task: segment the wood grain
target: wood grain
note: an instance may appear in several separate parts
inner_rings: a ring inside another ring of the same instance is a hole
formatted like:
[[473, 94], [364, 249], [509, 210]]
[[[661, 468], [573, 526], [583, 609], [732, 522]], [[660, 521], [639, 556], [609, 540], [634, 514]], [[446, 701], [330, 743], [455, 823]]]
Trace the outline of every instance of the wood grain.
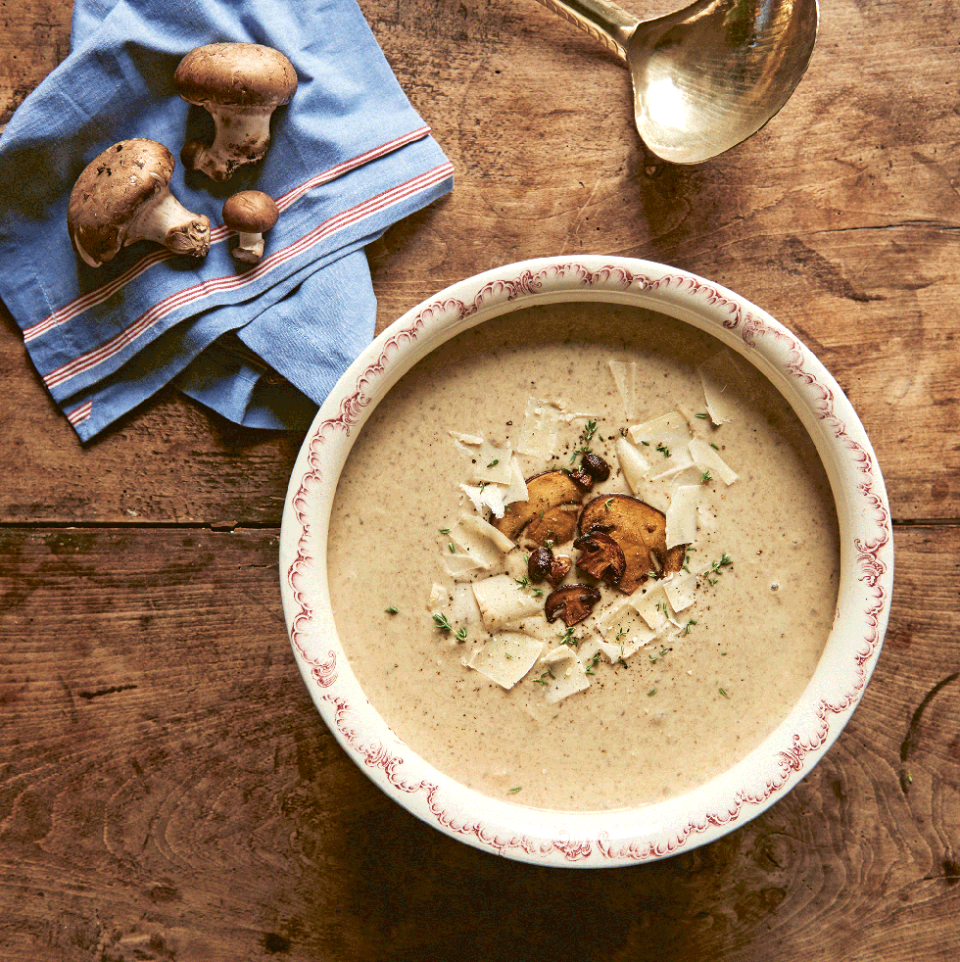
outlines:
[[68, 54], [70, 19], [73, 5], [72, 0], [0, 0], [0, 131], [27, 96]]
[[[496, 0], [361, 0], [361, 6], [404, 89], [456, 166], [454, 193], [391, 229], [370, 249], [380, 328], [445, 285], [492, 266], [544, 254], [604, 253], [655, 259], [698, 273], [748, 296], [798, 333], [848, 392], [874, 443], [896, 518], [897, 581], [890, 627], [877, 671], [852, 721], [813, 773], [766, 813], [718, 842], [657, 864], [614, 872], [550, 870], [501, 860], [450, 840], [385, 798], [344, 754], [319, 720], [291, 657], [278, 597], [277, 540], [284, 492], [301, 437], [241, 430], [167, 390], [91, 444], [82, 446], [48, 397], [9, 315], [0, 309], [0, 431], [4, 495], [0, 505], [0, 957], [6, 962], [215, 962], [267, 958], [338, 962], [457, 960], [741, 962], [954, 962], [960, 887], [960, 447], [956, 435], [960, 373], [960, 219], [956, 79], [960, 70], [960, 4], [906, 4], [892, 0], [823, 0], [820, 40], [808, 74], [785, 109], [751, 141], [708, 164], [678, 169], [648, 156], [631, 125], [628, 76], [610, 54], [531, 0], [513, 6]], [[69, 50], [70, 0], [0, 0], [0, 125]], [[663, 12], [671, 0], [624, 1], [631, 9]]]

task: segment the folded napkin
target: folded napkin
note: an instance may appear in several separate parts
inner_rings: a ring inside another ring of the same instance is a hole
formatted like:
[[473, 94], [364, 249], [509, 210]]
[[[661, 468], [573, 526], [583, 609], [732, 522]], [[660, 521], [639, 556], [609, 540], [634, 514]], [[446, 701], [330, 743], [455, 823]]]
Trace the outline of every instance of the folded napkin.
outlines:
[[[270, 428], [304, 428], [344, 369], [372, 337], [376, 307], [364, 248], [394, 223], [452, 188], [452, 167], [404, 95], [354, 0], [313, 0], [305, 4], [266, 0], [76, 0], [70, 56], [23, 102], [0, 139], [0, 295], [21, 328], [29, 355], [51, 394], [84, 441], [170, 383], [239, 424]], [[87, 266], [75, 254], [65, 225], [69, 194], [83, 168], [104, 149], [119, 140], [144, 137], [161, 142], [177, 156], [186, 139], [210, 140], [212, 125], [206, 112], [179, 99], [172, 81], [178, 62], [192, 48], [217, 41], [250, 41], [274, 47], [291, 59], [300, 83], [291, 103], [275, 112], [267, 158], [219, 184], [177, 162], [170, 189], [186, 208], [211, 219], [211, 249], [199, 264], [148, 242], [133, 243], [98, 269]], [[261, 189], [276, 200], [281, 213], [258, 266], [245, 269], [228, 253], [234, 234], [223, 226], [221, 208], [226, 196], [243, 189]]]

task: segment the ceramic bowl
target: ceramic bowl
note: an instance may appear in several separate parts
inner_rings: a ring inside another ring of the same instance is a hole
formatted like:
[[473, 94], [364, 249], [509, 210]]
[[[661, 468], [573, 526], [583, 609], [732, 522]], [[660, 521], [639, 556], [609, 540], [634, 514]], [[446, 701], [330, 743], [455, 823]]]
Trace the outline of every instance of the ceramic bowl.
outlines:
[[[348, 755], [391, 798], [439, 831], [488, 852], [537, 864], [576, 867], [616, 867], [660, 859], [719, 838], [757, 816], [796, 785], [824, 755], [855, 710], [879, 656], [890, 604], [893, 574], [893, 542], [888, 502], [876, 457], [856, 413], [830, 374], [798, 338], [764, 311], [729, 290], [688, 272], [641, 260], [588, 256], [539, 259], [500, 267], [455, 284], [406, 313], [381, 334], [350, 367], [321, 408], [304, 441], [290, 481], [281, 534], [280, 569], [283, 605], [295, 659], [318, 711]], [[476, 324], [533, 305], [594, 299], [656, 310], [709, 333], [761, 370], [788, 401], [811, 436], [822, 459], [836, 500], [841, 542], [841, 573], [836, 620], [817, 668], [798, 703], [759, 746], [723, 774], [682, 795], [634, 809], [594, 812], [553, 812], [485, 796], [454, 781], [413, 752], [392, 731], [365, 697], [337, 636], [326, 581], [326, 544], [329, 515], [341, 470], [367, 417], [402, 375], [437, 346]]]

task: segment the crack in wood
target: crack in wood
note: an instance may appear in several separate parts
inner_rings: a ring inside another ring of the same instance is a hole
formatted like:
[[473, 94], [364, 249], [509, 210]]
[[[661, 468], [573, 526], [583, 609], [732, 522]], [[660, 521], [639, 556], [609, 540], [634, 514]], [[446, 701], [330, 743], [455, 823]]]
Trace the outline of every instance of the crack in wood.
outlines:
[[953, 233], [960, 232], [960, 226], [941, 221], [916, 219], [887, 224], [861, 225], [821, 229], [814, 232], [818, 234], [832, 234], [853, 233], [877, 231], [889, 231], [911, 229], [931, 229], [947, 233]]
[[951, 858], [945, 858], [942, 864], [942, 874], [929, 875], [923, 876], [923, 881], [943, 880], [952, 885], [960, 881], [960, 864]]
[[129, 685], [112, 686], [94, 691], [90, 692], [79, 692], [79, 697], [89, 700], [115, 693], [131, 690], [136, 690], [139, 686], [135, 684], [127, 684]]

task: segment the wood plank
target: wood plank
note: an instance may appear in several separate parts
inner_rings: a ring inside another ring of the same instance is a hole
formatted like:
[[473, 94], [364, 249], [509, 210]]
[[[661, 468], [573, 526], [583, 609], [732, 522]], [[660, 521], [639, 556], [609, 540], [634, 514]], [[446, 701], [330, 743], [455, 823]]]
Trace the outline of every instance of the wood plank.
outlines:
[[244, 429], [167, 388], [131, 417], [113, 426], [88, 445], [82, 444], [64, 417], [59, 414], [26, 355], [9, 315], [0, 318], [0, 379], [4, 384], [3, 416], [0, 420], [0, 444], [8, 464], [0, 513], [0, 521], [16, 523], [78, 523], [98, 521], [114, 524], [153, 522], [280, 523], [286, 486], [303, 437], [295, 432], [273, 432]]
[[275, 954], [294, 960], [509, 959], [550, 960], [728, 959], [755, 962], [953, 960], [960, 875], [960, 641], [960, 527], [932, 526], [897, 530], [899, 581], [887, 642], [876, 673], [852, 722], [814, 773], [764, 815], [718, 842], [654, 865], [613, 872], [556, 871], [513, 863], [467, 848], [414, 819], [380, 793], [340, 750], [315, 713], [290, 655], [277, 597], [276, 529], [0, 530], [0, 631], [5, 651], [0, 676], [0, 953], [7, 962], [167, 959], [236, 960]]
[[[454, 193], [390, 230], [371, 250], [380, 327], [449, 283], [489, 267], [532, 256], [596, 252], [650, 258], [698, 272], [747, 296], [792, 328], [817, 353], [850, 396], [874, 441], [897, 519], [957, 518], [960, 447], [951, 440], [958, 417], [957, 301], [960, 296], [960, 196], [949, 158], [956, 140], [952, 91], [960, 54], [953, 40], [960, 8], [948, 4], [939, 20], [894, 3], [838, 0], [826, 6], [820, 44], [807, 77], [785, 109], [756, 138], [709, 164], [679, 169], [646, 158], [631, 127], [627, 77], [609, 53], [532, 1], [509, 12], [489, 1], [455, 9], [421, 0], [401, 4], [364, 0], [363, 7], [404, 88], [456, 165]], [[49, 400], [23, 349], [16, 327], [5, 314], [0, 326], [0, 373], [7, 393], [0, 442], [25, 465], [8, 476], [0, 520], [17, 523], [241, 520], [275, 524], [299, 439], [238, 430], [169, 391], [84, 448]], [[30, 11], [63, 31], [69, 4], [31, 1]], [[21, 33], [27, 29], [8, 5], [4, 15]], [[26, 43], [24, 56], [41, 57], [36, 44]], [[902, 35], [909, 35], [911, 56], [904, 58]]]
[[70, 23], [73, 5], [72, 0], [3, 0], [0, 4], [0, 131], [27, 96], [69, 53]]

